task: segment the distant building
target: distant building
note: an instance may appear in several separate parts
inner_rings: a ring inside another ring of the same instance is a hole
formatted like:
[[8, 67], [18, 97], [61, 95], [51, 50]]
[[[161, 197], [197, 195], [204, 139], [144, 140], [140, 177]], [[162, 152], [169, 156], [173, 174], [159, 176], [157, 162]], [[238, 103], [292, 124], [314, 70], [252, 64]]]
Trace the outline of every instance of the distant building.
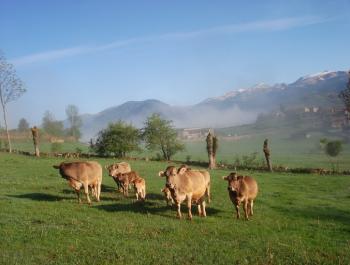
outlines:
[[319, 111], [319, 107], [313, 107], [312, 109], [314, 113], [317, 113]]
[[183, 129], [180, 134], [182, 138], [189, 140], [194, 140], [202, 138], [204, 135], [201, 128], [185, 128], [187, 129]]

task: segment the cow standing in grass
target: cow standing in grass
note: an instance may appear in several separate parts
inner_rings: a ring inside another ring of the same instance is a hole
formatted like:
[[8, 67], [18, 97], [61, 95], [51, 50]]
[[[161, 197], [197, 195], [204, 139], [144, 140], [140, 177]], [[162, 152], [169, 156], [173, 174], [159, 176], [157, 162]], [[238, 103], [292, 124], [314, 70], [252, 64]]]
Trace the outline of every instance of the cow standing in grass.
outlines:
[[209, 173], [205, 174], [204, 175], [204, 171], [188, 170], [187, 166], [180, 167], [179, 171], [173, 166], [168, 166], [165, 171], [160, 171], [158, 176], [166, 178], [166, 186], [170, 191], [173, 199], [177, 206], [177, 215], [180, 219], [182, 217], [181, 210], [181, 203], [186, 200], [188, 209], [188, 217], [191, 221], [192, 217], [191, 209], [192, 203], [197, 203], [199, 215], [205, 217], [206, 215], [206, 209], [205, 198], [207, 195], [208, 187], [210, 184], [210, 178]]
[[118, 176], [121, 174], [127, 173], [131, 172], [131, 168], [129, 163], [125, 162], [119, 162], [121, 163], [116, 163], [105, 167], [108, 172], [109, 176], [111, 176], [116, 183], [117, 185], [117, 189], [120, 190], [122, 189], [120, 181]]
[[228, 182], [228, 190], [230, 198], [232, 202], [235, 206], [237, 219], [240, 219], [239, 207], [242, 202], [246, 220], [249, 220], [249, 216], [253, 216], [253, 209], [254, 201], [257, 195], [258, 191], [258, 186], [256, 181], [252, 177], [248, 176], [238, 176], [236, 172], [233, 172], [228, 175], [222, 178]]
[[140, 178], [136, 178], [133, 182], [134, 187], [135, 191], [136, 199], [139, 200], [145, 201], [146, 195], [146, 183], [144, 179], [139, 177]]
[[86, 197], [89, 204], [91, 204], [91, 201], [89, 197], [89, 186], [92, 190], [92, 194], [96, 197], [97, 201], [100, 201], [100, 196], [102, 180], [102, 168], [100, 164], [93, 161], [87, 162], [78, 162], [64, 163], [64, 162], [59, 165], [52, 166], [56, 169], [59, 169], [61, 176], [66, 179], [71, 187], [76, 191], [78, 198], [78, 202], [81, 203], [80, 194], [80, 190], [83, 186]]
[[114, 177], [115, 181], [119, 183], [119, 184], [122, 189], [124, 196], [128, 196], [129, 185], [134, 184], [135, 180], [140, 178], [140, 177], [137, 172], [133, 171], [131, 171], [127, 173], [118, 174]]

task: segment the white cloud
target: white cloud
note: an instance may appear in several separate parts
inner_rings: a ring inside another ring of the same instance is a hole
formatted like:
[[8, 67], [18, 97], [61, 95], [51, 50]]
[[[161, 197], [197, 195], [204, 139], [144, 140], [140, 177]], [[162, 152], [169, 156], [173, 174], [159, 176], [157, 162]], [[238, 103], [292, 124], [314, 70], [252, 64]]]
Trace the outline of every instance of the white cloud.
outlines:
[[113, 42], [96, 46], [80, 46], [37, 53], [12, 59], [11, 62], [17, 66], [25, 65], [40, 62], [50, 61], [72, 56], [119, 48], [125, 46], [146, 42], [173, 40], [183, 40], [192, 38], [205, 37], [213, 35], [225, 35], [245, 32], [268, 31], [279, 31], [311, 25], [323, 23], [330, 19], [325, 19], [315, 16], [308, 16], [306, 17], [298, 17], [256, 21], [244, 23], [231, 24], [222, 26], [186, 32], [176, 32], [146, 37], [134, 38]]

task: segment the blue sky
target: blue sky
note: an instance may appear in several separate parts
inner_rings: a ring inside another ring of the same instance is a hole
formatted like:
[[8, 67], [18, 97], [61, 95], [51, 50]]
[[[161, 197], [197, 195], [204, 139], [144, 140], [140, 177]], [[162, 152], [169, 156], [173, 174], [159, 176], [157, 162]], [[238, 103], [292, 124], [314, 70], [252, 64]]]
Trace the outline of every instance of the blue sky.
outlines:
[[325, 70], [346, 70], [350, 68], [350, 0], [297, 1], [98, 1], [28, 1], [0, 0], [0, 48], [8, 60], [14, 64], [28, 91], [18, 101], [9, 104], [10, 126], [16, 127], [20, 118], [25, 117], [31, 124], [39, 124], [45, 110], [53, 111], [57, 119], [65, 119], [65, 107], [69, 104], [76, 104], [82, 113], [95, 113], [130, 100], [158, 99], [172, 105], [187, 105], [197, 103], [209, 97], [218, 96], [230, 91], [260, 83], [292, 82], [301, 76]]

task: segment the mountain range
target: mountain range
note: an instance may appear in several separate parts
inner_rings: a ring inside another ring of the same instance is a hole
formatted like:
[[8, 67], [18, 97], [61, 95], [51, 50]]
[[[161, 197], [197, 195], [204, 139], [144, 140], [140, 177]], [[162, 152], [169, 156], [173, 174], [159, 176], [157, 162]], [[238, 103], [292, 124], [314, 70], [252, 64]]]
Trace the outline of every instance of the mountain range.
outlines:
[[344, 71], [325, 71], [320, 73], [304, 76], [292, 83], [288, 84], [283, 83], [271, 85], [261, 83], [251, 87], [228, 92], [222, 96], [205, 99], [197, 104], [183, 107], [170, 105], [155, 99], [151, 99], [142, 101], [130, 101], [120, 105], [106, 109], [96, 114], [89, 114], [81, 115], [83, 122], [82, 132], [84, 141], [96, 136], [99, 131], [107, 126], [111, 122], [122, 120], [132, 124], [137, 127], [142, 127], [147, 117], [154, 113], [158, 113], [166, 119], [172, 120], [177, 128], [199, 127], [204, 128], [219, 128], [252, 123], [254, 122], [259, 114], [279, 110], [282, 106], [287, 109], [296, 109], [306, 107], [314, 107], [324, 108], [339, 107], [343, 104], [338, 96], [340, 91], [344, 89], [348, 80], [348, 74]]

